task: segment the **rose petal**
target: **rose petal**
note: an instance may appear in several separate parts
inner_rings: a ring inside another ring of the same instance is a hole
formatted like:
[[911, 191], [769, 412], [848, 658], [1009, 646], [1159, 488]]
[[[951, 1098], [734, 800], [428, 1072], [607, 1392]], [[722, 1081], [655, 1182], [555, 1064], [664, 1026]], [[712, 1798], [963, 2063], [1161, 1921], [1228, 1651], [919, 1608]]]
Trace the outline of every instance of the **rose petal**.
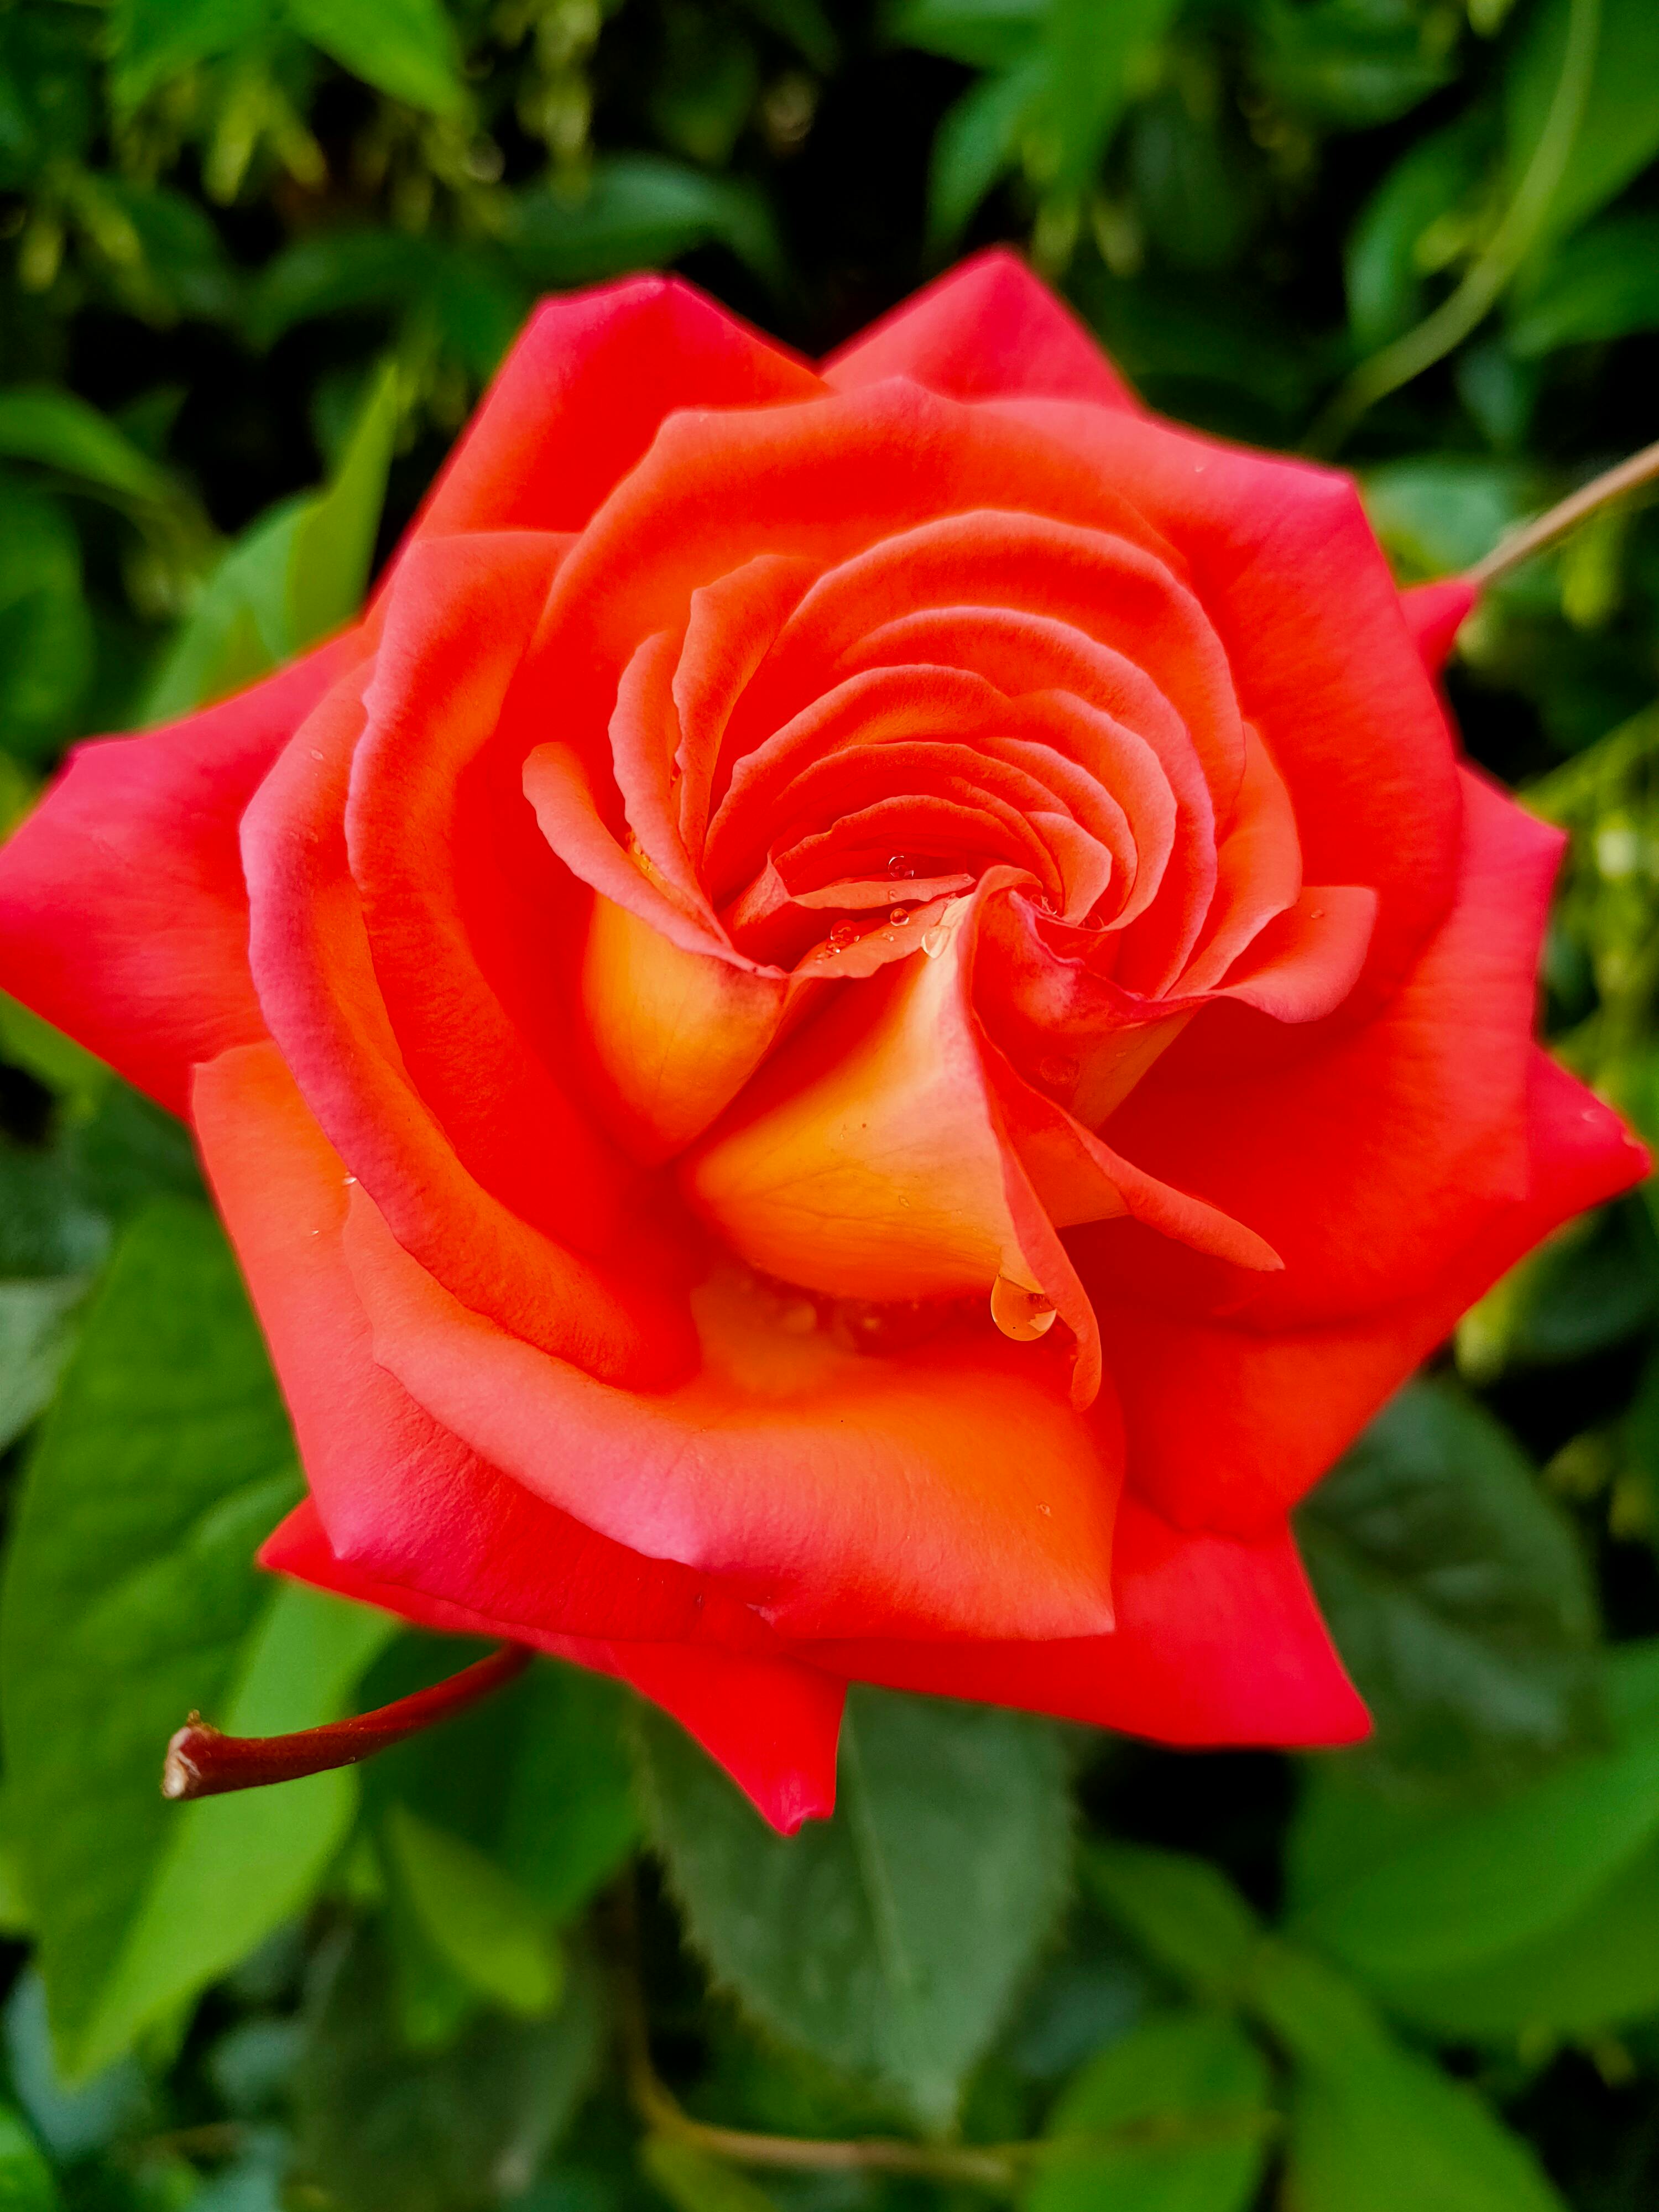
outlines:
[[1291, 794], [1308, 881], [1374, 885], [1382, 899], [1365, 986], [1377, 998], [1399, 979], [1447, 910], [1455, 878], [1460, 822], [1455, 744], [1401, 611], [1400, 598], [1350, 478], [1299, 461], [1248, 453], [1159, 422], [1051, 400], [993, 402], [992, 410], [1064, 441], [1076, 466], [1153, 515], [1189, 571], [1194, 589], [1224, 646], [1243, 712], [1257, 727]]
[[791, 1836], [808, 1817], [827, 1818], [834, 1809], [836, 1747], [846, 1683], [837, 1676], [808, 1665], [754, 1657], [705, 1645], [595, 1639], [523, 1631], [510, 1621], [399, 1588], [333, 1559], [317, 1524], [301, 1509], [269, 1541], [262, 1556], [266, 1565], [304, 1581], [380, 1607], [443, 1632], [507, 1638], [627, 1682], [676, 1718], [729, 1775], [775, 1830]]
[[[608, 1275], [520, 1218], [467, 1173], [410, 1081], [380, 997], [341, 827], [352, 757], [364, 720], [362, 674], [343, 681], [302, 725], [243, 815], [242, 843], [251, 904], [250, 957], [263, 1012], [312, 1112], [356, 1175], [373, 1191], [398, 1235], [464, 1299], [599, 1372], [658, 1381], [683, 1370], [690, 1355], [689, 1325], [651, 1285]], [[598, 1177], [568, 1194], [572, 1206], [588, 1209], [585, 1227], [596, 1243], [622, 1232], [621, 1191]]]
[[582, 957], [580, 997], [590, 1043], [619, 1121], [619, 1132], [638, 1158], [654, 1162], [670, 1158], [705, 1130], [738, 1092], [772, 1046], [783, 1019], [788, 988], [784, 976], [740, 968], [726, 957], [684, 948], [631, 912], [596, 895]]
[[143, 736], [77, 746], [65, 770], [0, 854], [0, 936], [7, 988], [175, 1113], [185, 1109], [191, 1065], [265, 1033], [247, 965], [247, 898], [237, 846], [237, 823], [252, 794], [299, 722], [364, 649], [359, 635], [349, 631], [276, 675], [217, 706]]
[[998, 246], [970, 258], [919, 293], [825, 360], [822, 372], [826, 382], [842, 391], [902, 375], [959, 400], [1016, 392], [1073, 398], [1133, 411], [1139, 404], [1091, 336], [1014, 253]]
[[1458, 575], [1414, 586], [1401, 593], [1401, 608], [1427, 672], [1432, 678], [1439, 675], [1454, 647], [1459, 630], [1474, 608], [1480, 596], [1478, 587]]
[[1531, 1172], [1525, 1194], [1488, 1210], [1476, 1232], [1458, 1246], [1447, 1240], [1436, 1278], [1415, 1297], [1342, 1324], [1259, 1330], [1162, 1312], [1146, 1301], [1113, 1300], [1105, 1279], [1096, 1279], [1096, 1295], [1124, 1407], [1134, 1481], [1141, 1495], [1179, 1526], [1227, 1529], [1249, 1537], [1263, 1530], [1317, 1480], [1470, 1304], [1508, 1267], [1563, 1221], [1638, 1182], [1650, 1167], [1646, 1153], [1607, 1108], [1535, 1047], [1530, 1048], [1526, 1113]]
[[1035, 1711], [1187, 1746], [1327, 1745], [1351, 1742], [1368, 1733], [1370, 1722], [1322, 1625], [1288, 1526], [1282, 1517], [1253, 1541], [1176, 1529], [1130, 1493], [1123, 1500], [1116, 1568], [1118, 1625], [1110, 1637], [1020, 1644], [825, 1643], [808, 1647], [817, 1662], [859, 1680]]
[[666, 1394], [635, 1395], [598, 1382], [462, 1308], [389, 1237], [360, 1191], [354, 1194], [345, 1243], [354, 1281], [373, 1323], [375, 1356], [435, 1419], [528, 1488], [620, 1542], [714, 1575], [783, 1633], [966, 1634], [1097, 1632], [1109, 1623], [1109, 1537], [1117, 1480], [1109, 1425], [1079, 1422], [1042, 1372], [1011, 1346], [942, 1343], [890, 1358], [842, 1352], [820, 1331], [800, 1335], [769, 1318], [763, 1294], [716, 1280], [700, 1297], [706, 1365], [694, 1381]]
[[775, 1640], [759, 1619], [717, 1586], [672, 1562], [650, 1559], [587, 1528], [513, 1482], [434, 1421], [373, 1358], [368, 1328], [340, 1246], [350, 1183], [271, 1045], [234, 1048], [196, 1073], [192, 1109], [206, 1165], [279, 1373], [313, 1496], [312, 1510], [332, 1555], [345, 1565], [415, 1596], [489, 1615], [522, 1641], [553, 1632], [599, 1636], [714, 1638], [739, 1648], [771, 1649]]
[[[472, 769], [493, 735], [502, 698], [563, 551], [562, 540], [535, 534], [478, 534], [414, 545], [383, 602], [385, 629], [364, 700], [366, 724], [353, 750], [344, 822], [348, 855], [380, 994], [408, 1080], [471, 1174], [518, 1216], [554, 1237], [597, 1254], [612, 1243], [628, 1169], [589, 1124], [552, 1071], [569, 1058], [568, 1023], [550, 1018], [549, 914], [515, 931], [520, 911], [493, 912], [512, 860], [492, 808], [475, 823], [465, 799]], [[531, 940], [486, 971], [480, 951], [508, 942], [518, 933]], [[537, 981], [514, 988], [503, 970], [530, 959]], [[540, 1019], [530, 1029], [525, 1005], [540, 1000]], [[580, 939], [572, 927], [567, 943], [572, 957]], [[515, 788], [513, 811], [526, 811]]]
[[748, 406], [811, 397], [824, 388], [811, 370], [678, 278], [646, 276], [542, 303], [512, 349], [416, 520], [414, 536], [429, 538], [477, 530], [578, 531], [647, 448], [663, 420], [677, 409]]
[[[1468, 833], [1456, 906], [1387, 1009], [1359, 1028], [1341, 1018], [1323, 1048], [1251, 1063], [1236, 1048], [1232, 1024], [1260, 1018], [1220, 1006], [1200, 1017], [1115, 1115], [1105, 1133], [1115, 1150], [1256, 1229], [1285, 1259], [1283, 1275], [1213, 1284], [1206, 1300], [1262, 1327], [1321, 1327], [1353, 1312], [1409, 1298], [1438, 1279], [1446, 1255], [1526, 1186], [1525, 1094], [1538, 950], [1561, 838], [1483, 780], [1466, 775]], [[1100, 1251], [1100, 1267], [1136, 1266], [1133, 1255]], [[1216, 1112], [1216, 1082], [1226, 1081], [1226, 1111]]]

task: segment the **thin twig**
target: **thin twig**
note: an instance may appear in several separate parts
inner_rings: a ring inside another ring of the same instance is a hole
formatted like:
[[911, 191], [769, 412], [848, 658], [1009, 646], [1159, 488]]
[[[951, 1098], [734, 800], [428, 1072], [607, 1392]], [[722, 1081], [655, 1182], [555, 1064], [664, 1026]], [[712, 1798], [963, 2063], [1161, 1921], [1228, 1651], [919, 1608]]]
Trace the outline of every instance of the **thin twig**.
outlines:
[[623, 1956], [616, 1990], [617, 2022], [627, 2087], [635, 2110], [653, 2134], [733, 2164], [776, 2170], [880, 2172], [977, 2186], [1000, 2193], [1012, 2191], [1032, 2168], [1046, 2164], [1067, 2165], [1128, 2148], [1182, 2148], [1258, 2139], [1278, 2130], [1279, 2116], [1251, 2109], [1150, 2116], [1097, 2136], [1072, 2136], [986, 2145], [924, 2143], [895, 2138], [815, 2139], [762, 2133], [700, 2121], [687, 2112], [658, 2075], [650, 2052], [648, 2022], [640, 1979], [635, 1902], [630, 1886], [614, 1899]]
[[352, 1765], [460, 1711], [511, 1680], [527, 1666], [533, 1653], [526, 1646], [508, 1645], [444, 1681], [379, 1709], [328, 1726], [268, 1737], [236, 1737], [225, 1735], [194, 1713], [168, 1742], [161, 1784], [164, 1798], [187, 1800], [264, 1785]]
[[1659, 442], [1656, 442], [1599, 476], [1540, 515], [1504, 538], [1494, 550], [1465, 572], [1466, 580], [1483, 589], [1559, 541], [1589, 516], [1659, 478]]
[[1413, 380], [1455, 349], [1484, 320], [1536, 241], [1575, 144], [1586, 106], [1599, 41], [1601, 0], [1571, 0], [1559, 77], [1534, 154], [1498, 227], [1455, 289], [1421, 322], [1359, 363], [1335, 393], [1309, 434], [1305, 450], [1322, 457], [1336, 453], [1361, 416], [1376, 402]]

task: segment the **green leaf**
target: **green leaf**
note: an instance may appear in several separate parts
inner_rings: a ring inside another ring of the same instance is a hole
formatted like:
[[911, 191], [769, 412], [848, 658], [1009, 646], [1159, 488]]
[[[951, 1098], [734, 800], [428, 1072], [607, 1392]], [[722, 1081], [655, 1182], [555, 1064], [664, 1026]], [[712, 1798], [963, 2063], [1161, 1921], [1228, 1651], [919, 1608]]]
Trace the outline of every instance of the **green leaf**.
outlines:
[[819, 0], [743, 0], [752, 18], [793, 46], [814, 70], [827, 75], [839, 65], [841, 40]]
[[1659, 1714], [1651, 1710], [1623, 1719], [1613, 1750], [1579, 1760], [1494, 1805], [1419, 1821], [1368, 1838], [1358, 1816], [1344, 1838], [1330, 1829], [1322, 1855], [1301, 1854], [1303, 1893], [1292, 1925], [1384, 1991], [1486, 1963], [1565, 1929], [1659, 1833]]
[[79, 486], [130, 501], [166, 506], [178, 496], [178, 488], [171, 474], [141, 452], [104, 415], [70, 392], [47, 387], [19, 387], [0, 392], [0, 459], [32, 461], [75, 481]]
[[466, 104], [453, 28], [440, 0], [279, 0], [283, 15], [294, 28], [362, 80], [416, 107], [444, 116], [458, 113]]
[[1022, 134], [1035, 111], [1047, 82], [1047, 60], [1039, 53], [1003, 75], [989, 76], [970, 88], [947, 112], [938, 127], [930, 156], [928, 191], [928, 238], [930, 252], [939, 257], [955, 243], [983, 198], [1015, 164]]
[[[611, 1680], [558, 1662], [539, 1661], [519, 1680], [470, 1711], [386, 1753], [364, 1771], [367, 1802], [373, 1814], [401, 1805], [488, 1855], [550, 1924], [569, 1919], [629, 1856], [640, 1831], [627, 1739], [629, 1696]], [[363, 1688], [369, 1705], [385, 1704], [451, 1675], [471, 1655], [451, 1638], [404, 1634], [386, 1656]]]
[[1390, 121], [1407, 112], [1449, 82], [1456, 71], [1447, 21], [1413, 7], [1364, 0], [1265, 0], [1255, 12], [1259, 39], [1251, 58], [1255, 72], [1274, 97], [1304, 114], [1339, 129], [1357, 129]]
[[[108, 2063], [254, 1950], [277, 1926], [304, 1908], [349, 1829], [357, 1801], [357, 1777], [348, 1771], [310, 1776], [267, 1790], [231, 1795], [173, 1808], [168, 1833], [81, 2043], [84, 2069]], [[247, 1643], [239, 1678], [222, 1709], [222, 1724], [230, 1735], [277, 1734], [324, 1724], [342, 1717], [364, 1668], [397, 1627], [392, 1618], [298, 1585], [276, 1588]]]
[[291, 651], [301, 651], [346, 624], [357, 612], [368, 585], [399, 417], [398, 375], [390, 362], [377, 373], [363, 401], [355, 428], [325, 491], [306, 503], [295, 525], [286, 590], [285, 620]]
[[136, 2133], [154, 2110], [143, 2070], [135, 2058], [127, 2057], [91, 2080], [74, 2085], [65, 2082], [57, 2067], [49, 2025], [46, 1990], [37, 1968], [32, 1963], [18, 1978], [6, 2000], [4, 2016], [6, 2057], [10, 2083], [33, 2130], [57, 2166], [70, 2166]]
[[[1659, 76], [1659, 13], [1648, 0], [1601, 0], [1599, 40], [1585, 109], [1562, 177], [1545, 220], [1541, 237], [1555, 240], [1574, 230], [1615, 197], [1659, 153], [1659, 103], [1652, 95]], [[1542, 0], [1528, 14], [1511, 54], [1504, 85], [1509, 170], [1513, 181], [1522, 177], [1539, 142], [1559, 76], [1565, 48], [1570, 0]]]
[[551, 2011], [562, 1980], [559, 1960], [544, 1917], [522, 1890], [479, 1850], [398, 1804], [389, 1808], [382, 1830], [390, 1869], [424, 1935], [454, 1972], [507, 2009], [533, 2019]]
[[58, 1095], [76, 1121], [94, 1114], [114, 1078], [106, 1065], [16, 1000], [0, 992], [0, 1059], [35, 1076], [47, 1089]]
[[1195, 1990], [1224, 2001], [1237, 1994], [1246, 1975], [1261, 1931], [1255, 1915], [1220, 1871], [1202, 1860], [1175, 1853], [1123, 1845], [1091, 1844], [1081, 1857], [1085, 1889], [1159, 1963]]
[[1365, 472], [1363, 487], [1368, 515], [1384, 547], [1404, 579], [1414, 580], [1455, 572], [1484, 556], [1511, 527], [1547, 503], [1538, 472], [1522, 464], [1475, 456], [1435, 453], [1384, 464]]
[[88, 684], [94, 647], [90, 615], [82, 592], [81, 550], [75, 529], [61, 503], [9, 471], [0, 471], [0, 744], [25, 759], [48, 762], [64, 738]]
[[242, 50], [257, 51], [270, 36], [276, 19], [269, 0], [116, 0], [111, 21], [112, 96], [118, 110], [131, 110], [164, 85], [188, 73], [202, 63]]
[[1510, 349], [1523, 357], [1536, 357], [1563, 345], [1607, 342], [1659, 326], [1659, 215], [1641, 212], [1612, 217], [1583, 233], [1551, 258], [1512, 317], [1508, 335]]
[[724, 246], [775, 290], [788, 285], [787, 265], [769, 205], [757, 190], [740, 180], [713, 176], [658, 155], [617, 155], [597, 162], [585, 193], [574, 198], [548, 188], [520, 193], [514, 203], [514, 219], [502, 242], [516, 267], [533, 284], [562, 289], [635, 270], [666, 266], [693, 250], [713, 244]]
[[398, 417], [397, 373], [389, 364], [374, 379], [331, 483], [320, 492], [285, 501], [251, 527], [226, 554], [169, 653], [145, 701], [144, 720], [164, 722], [243, 687], [352, 619], [367, 584]]
[[1093, 0], [1049, 0], [1042, 27], [1047, 71], [1038, 122], [1027, 157], [1034, 176], [1044, 187], [1064, 195], [1079, 193], [1091, 183], [1137, 80], [1152, 74], [1158, 45], [1176, 10], [1176, 0], [1118, 0], [1105, 11]]
[[0, 1449], [10, 1445], [49, 1404], [73, 1345], [72, 1315], [88, 1289], [87, 1277], [76, 1275], [22, 1281], [0, 1279]]
[[64, 1148], [42, 1149], [17, 1146], [0, 1137], [0, 1279], [33, 1279], [87, 1277], [103, 1261], [109, 1243], [106, 1222], [86, 1203], [70, 1173]]
[[93, 134], [95, 112], [92, 77], [82, 41], [60, 10], [9, 9], [0, 15], [0, 189], [14, 191], [27, 187], [50, 162], [81, 155]]
[[1343, 256], [1350, 325], [1356, 345], [1364, 352], [1376, 349], [1409, 328], [1424, 313], [1425, 276], [1419, 248], [1432, 225], [1451, 216], [1481, 179], [1492, 149], [1492, 133], [1486, 112], [1475, 107], [1407, 149], [1369, 199], [1348, 234]]
[[168, 1737], [192, 1705], [210, 1709], [224, 1698], [269, 1595], [252, 1551], [299, 1490], [288, 1422], [227, 1246], [206, 1210], [174, 1200], [145, 1212], [124, 1237], [89, 1311], [62, 1389], [27, 1471], [6, 1571], [0, 1639], [9, 1814], [37, 1920], [56, 2033], [69, 2070], [87, 2071], [97, 2056], [89, 2042], [112, 1972], [179, 1816], [159, 1796], [159, 1758]]
[[1594, 2041], [1659, 2012], [1659, 1844], [1649, 1843], [1600, 1888], [1582, 1910], [1535, 1941], [1516, 1946], [1486, 1964], [1460, 1972], [1395, 1983], [1386, 1992], [1391, 2009], [1443, 2040], [1484, 2042], [1510, 2051], [1522, 2039], [1534, 2048], [1560, 2040]]
[[537, 1665], [517, 1688], [523, 1722], [493, 1848], [504, 1867], [555, 1922], [569, 1919], [628, 1858], [638, 1837], [640, 1819], [626, 1736], [627, 1698], [611, 1680], [549, 1661]]
[[339, 2212], [478, 2212], [523, 2194], [588, 2086], [603, 2049], [604, 2021], [594, 1973], [586, 1967], [573, 1972], [562, 2005], [551, 2020], [530, 2023], [487, 2013], [450, 2047], [439, 2053], [411, 2054], [398, 2039], [387, 1963], [367, 1933], [343, 1931], [314, 1971], [307, 2040], [295, 2078], [296, 2137], [292, 2181], [317, 2188]]
[[649, 1819], [696, 1946], [763, 2027], [854, 2074], [874, 2078], [933, 2125], [950, 2118], [963, 2074], [985, 2048], [1062, 1902], [1067, 1857], [1067, 1802], [1058, 1741], [1051, 1728], [1011, 1713], [855, 1688], [844, 1726], [837, 1814], [787, 1840], [777, 1837], [676, 1724], [648, 1710], [641, 1715]]
[[1044, 12], [1042, 0], [902, 0], [889, 12], [884, 27], [886, 36], [894, 44], [918, 48], [981, 70], [1008, 70], [1029, 57], [1040, 38]]
[[1595, 1612], [1586, 1565], [1571, 1523], [1540, 1489], [1531, 1469], [1507, 1431], [1448, 1380], [1404, 1389], [1299, 1511], [1297, 1527], [1307, 1565], [1334, 1635], [1376, 1723], [1374, 1740], [1350, 1757], [1378, 1780], [1426, 1790], [1468, 1791], [1525, 1776], [1596, 1741], [1601, 1719], [1595, 1653]]
[[1285, 2185], [1285, 2202], [1304, 2212], [1565, 2212], [1528, 2147], [1505, 2130], [1476, 2094], [1395, 2042], [1359, 1994], [1322, 1964], [1281, 1945], [1272, 1945], [1258, 1959], [1255, 2002], [1295, 2060]]
[[[1023, 2199], [1026, 2212], [1091, 2212], [1109, 2204], [1114, 2212], [1244, 2212], [1255, 2201], [1272, 2129], [1267, 2063], [1248, 2035], [1224, 2015], [1186, 2010], [1154, 2017], [1100, 2053], [1067, 2087], [1046, 2130], [1061, 2154], [1047, 2159]], [[1121, 2133], [1122, 2142], [1103, 2148], [1098, 2141]], [[1079, 2138], [1074, 2151], [1063, 2150], [1068, 2138]]]
[[59, 2200], [57, 2185], [44, 2154], [20, 2117], [12, 2108], [0, 2106], [0, 2212], [53, 2212]]
[[1127, 167], [1138, 210], [1152, 240], [1170, 264], [1182, 270], [1214, 270], [1237, 261], [1256, 224], [1261, 210], [1255, 173], [1240, 157], [1231, 134], [1211, 117], [1194, 118], [1185, 98], [1168, 88], [1138, 104], [1127, 125]]

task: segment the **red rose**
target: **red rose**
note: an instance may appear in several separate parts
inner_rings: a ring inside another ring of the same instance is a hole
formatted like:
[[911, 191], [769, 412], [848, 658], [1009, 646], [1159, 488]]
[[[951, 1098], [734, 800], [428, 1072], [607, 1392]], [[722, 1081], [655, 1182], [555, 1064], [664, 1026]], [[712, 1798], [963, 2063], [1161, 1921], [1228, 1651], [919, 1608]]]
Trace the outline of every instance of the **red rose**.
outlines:
[[1218, 445], [1147, 417], [1057, 304], [1006, 255], [963, 268], [816, 372], [677, 283], [645, 278], [544, 307], [520, 341], [360, 627], [246, 694], [152, 735], [87, 748], [0, 861], [0, 981], [192, 1121], [292, 1406], [313, 1496], [266, 1547], [269, 1564], [437, 1626], [511, 1637], [623, 1676], [679, 1717], [782, 1828], [830, 1807], [843, 1684], [855, 1677], [1035, 1708], [1182, 1742], [1342, 1741], [1365, 1723], [1306, 1590], [1285, 1512], [1470, 1300], [1548, 1229], [1642, 1173], [1640, 1148], [1531, 1042], [1534, 963], [1559, 839], [1459, 762], [1422, 651], [1467, 597], [1401, 600], [1346, 477]]

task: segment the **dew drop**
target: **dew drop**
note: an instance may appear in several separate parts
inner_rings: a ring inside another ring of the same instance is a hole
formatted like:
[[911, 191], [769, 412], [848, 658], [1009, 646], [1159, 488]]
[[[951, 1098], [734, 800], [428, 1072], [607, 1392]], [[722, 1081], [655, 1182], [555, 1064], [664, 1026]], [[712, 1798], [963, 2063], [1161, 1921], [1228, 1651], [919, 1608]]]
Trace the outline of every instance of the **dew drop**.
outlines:
[[925, 932], [921, 940], [922, 951], [931, 959], [936, 959], [943, 954], [950, 941], [951, 931], [943, 926], [936, 925]]
[[831, 949], [837, 951], [845, 950], [859, 941], [862, 933], [857, 925], [848, 921], [842, 921], [835, 924], [829, 933], [828, 943]]
[[1056, 1318], [1055, 1308], [1042, 1293], [1029, 1290], [1000, 1273], [993, 1286], [990, 1297], [991, 1316], [998, 1329], [1008, 1339], [1019, 1342], [1034, 1341], [1046, 1334]]
[[1038, 1065], [1038, 1075], [1044, 1086], [1055, 1090], [1066, 1090], [1075, 1085], [1079, 1073], [1079, 1063], [1075, 1058], [1061, 1055], [1048, 1055], [1041, 1060]]
[[896, 905], [890, 909], [889, 915], [890, 925], [902, 927], [909, 922], [915, 909], [908, 906]]
[[885, 872], [890, 878], [912, 879], [922, 872], [916, 860], [910, 855], [901, 853], [890, 855], [886, 863]]

